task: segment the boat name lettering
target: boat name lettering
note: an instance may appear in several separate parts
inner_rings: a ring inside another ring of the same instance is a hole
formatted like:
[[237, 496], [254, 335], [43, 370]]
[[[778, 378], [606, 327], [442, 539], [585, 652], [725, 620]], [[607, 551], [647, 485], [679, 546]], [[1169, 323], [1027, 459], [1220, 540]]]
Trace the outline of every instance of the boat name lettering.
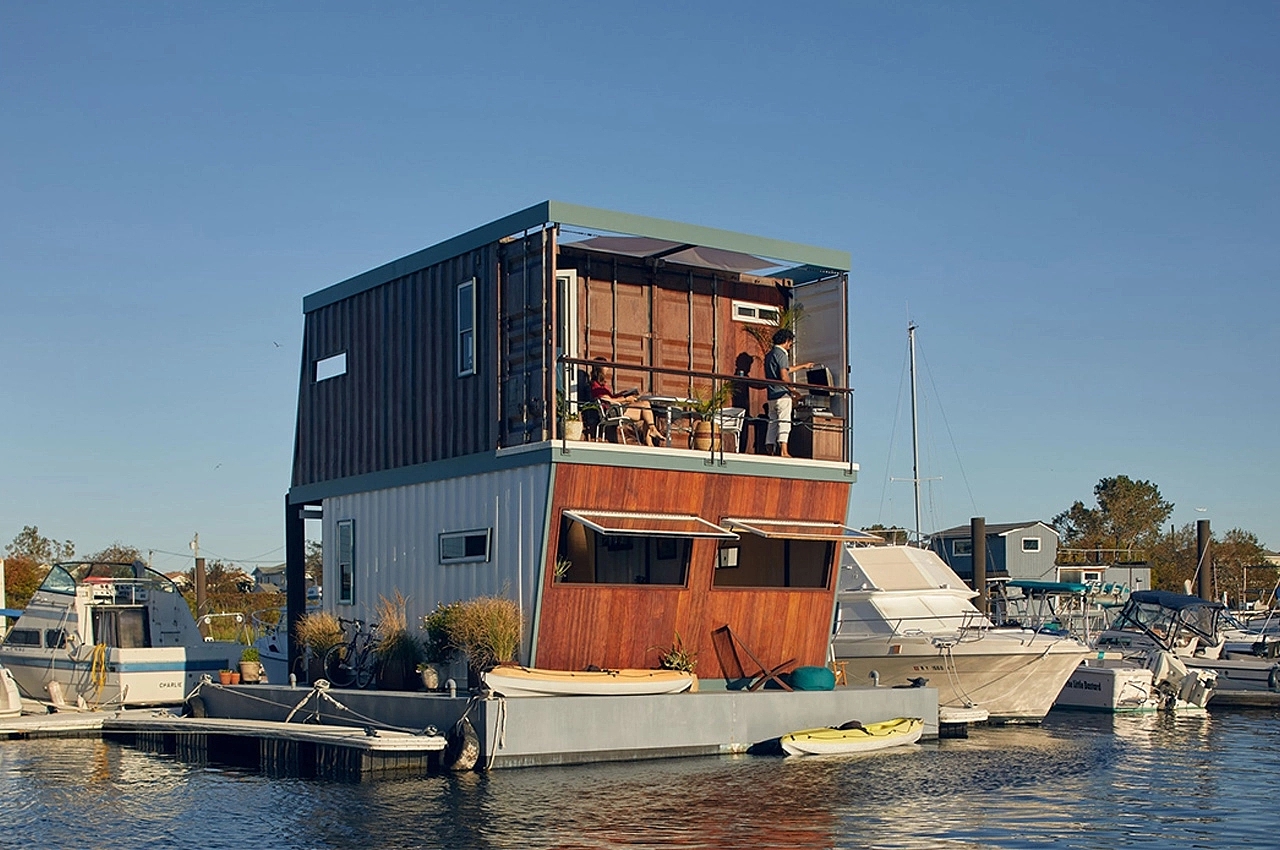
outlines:
[[1074, 679], [1069, 679], [1067, 683], [1067, 687], [1074, 689], [1102, 691], [1102, 683], [1082, 681]]

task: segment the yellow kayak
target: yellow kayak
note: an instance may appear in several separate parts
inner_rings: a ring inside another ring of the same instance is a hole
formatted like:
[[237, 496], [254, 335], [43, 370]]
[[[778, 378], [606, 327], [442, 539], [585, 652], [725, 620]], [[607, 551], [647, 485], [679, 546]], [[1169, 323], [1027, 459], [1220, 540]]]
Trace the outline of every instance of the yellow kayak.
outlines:
[[584, 695], [591, 696], [669, 694], [690, 690], [694, 680], [693, 674], [671, 670], [629, 669], [590, 671], [570, 671], [508, 666], [501, 666], [483, 673], [483, 679], [490, 690], [505, 697]]
[[863, 725], [853, 721], [840, 728], [826, 727], [798, 731], [784, 736], [779, 740], [785, 752], [794, 755], [868, 752], [917, 742], [923, 733], [923, 721], [919, 718], [898, 718], [891, 720]]

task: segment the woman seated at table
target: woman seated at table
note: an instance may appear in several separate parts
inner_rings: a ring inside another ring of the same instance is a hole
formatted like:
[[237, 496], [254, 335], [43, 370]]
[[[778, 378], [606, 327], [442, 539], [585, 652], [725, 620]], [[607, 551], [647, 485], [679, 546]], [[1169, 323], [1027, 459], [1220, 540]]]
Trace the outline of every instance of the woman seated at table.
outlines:
[[663, 439], [660, 431], [656, 426], [653, 410], [647, 400], [636, 398], [639, 392], [634, 390], [618, 396], [605, 381], [605, 367], [600, 365], [592, 365], [590, 375], [590, 390], [593, 401], [622, 406], [627, 416], [634, 421], [645, 425], [641, 438], [646, 446], [660, 445]]

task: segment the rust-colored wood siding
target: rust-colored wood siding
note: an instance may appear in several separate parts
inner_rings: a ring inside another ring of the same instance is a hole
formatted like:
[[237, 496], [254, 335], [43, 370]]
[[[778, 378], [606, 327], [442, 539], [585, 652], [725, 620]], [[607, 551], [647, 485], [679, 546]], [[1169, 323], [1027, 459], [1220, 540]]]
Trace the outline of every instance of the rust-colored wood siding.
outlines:
[[[498, 245], [489, 245], [306, 313], [292, 483], [295, 487], [491, 450], [496, 445], [495, 384], [495, 283], [498, 273]], [[457, 377], [457, 285], [475, 276], [476, 280], [476, 375]], [[315, 362], [346, 352], [346, 374], [316, 383]]]
[[713, 588], [717, 541], [706, 538], [694, 541], [686, 587], [554, 582], [551, 568], [558, 550], [562, 510], [574, 508], [696, 514], [715, 523], [728, 516], [844, 521], [850, 485], [841, 483], [568, 464], [557, 467], [552, 506], [548, 561], [544, 568], [536, 653], [538, 666], [556, 669], [580, 669], [592, 664], [602, 667], [656, 667], [658, 647], [670, 646], [677, 632], [687, 647], [697, 651], [700, 676], [722, 676], [710, 638], [713, 630], [727, 624], [763, 662], [778, 663], [793, 657], [803, 664], [823, 664], [831, 625], [837, 564], [829, 565], [827, 587], [815, 589], [759, 588]]
[[[773, 279], [671, 265], [648, 266], [634, 258], [608, 256], [563, 245], [559, 248], [558, 269], [574, 268], [578, 272], [580, 340], [584, 356], [665, 369], [734, 374], [740, 371], [763, 378], [763, 363], [758, 347], [743, 329], [744, 324], [731, 318], [734, 299], [781, 307], [783, 299]], [[638, 386], [655, 394], [688, 396], [691, 383], [682, 377], [619, 369], [613, 380], [617, 390]], [[764, 392], [752, 391], [761, 401], [751, 409], [763, 407]], [[705, 382], [694, 381], [694, 387], [705, 390]]]

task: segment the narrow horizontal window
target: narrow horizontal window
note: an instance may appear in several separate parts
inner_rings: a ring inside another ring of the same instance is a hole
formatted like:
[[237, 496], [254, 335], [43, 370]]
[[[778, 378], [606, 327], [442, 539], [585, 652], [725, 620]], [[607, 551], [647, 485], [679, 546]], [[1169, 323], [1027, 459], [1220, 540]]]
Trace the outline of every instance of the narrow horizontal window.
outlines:
[[5, 639], [4, 643], [15, 646], [30, 646], [39, 647], [41, 644], [41, 637], [38, 629], [16, 628], [11, 630]]
[[732, 301], [732, 316], [734, 320], [743, 322], [775, 325], [779, 325], [780, 315], [779, 308], [773, 306], [750, 302]]
[[969, 539], [957, 539], [952, 542], [952, 554], [958, 556], [967, 556], [972, 554], [972, 541]]
[[319, 382], [345, 374], [347, 370], [347, 362], [346, 351], [338, 354], [315, 362], [315, 382]]
[[1022, 539], [1022, 551], [1027, 552], [1039, 552], [1041, 549], [1041, 539], [1037, 537], [1030, 537]]
[[491, 528], [465, 531], [441, 533], [439, 538], [440, 560], [441, 564], [473, 562], [486, 562], [490, 561], [491, 545]]

